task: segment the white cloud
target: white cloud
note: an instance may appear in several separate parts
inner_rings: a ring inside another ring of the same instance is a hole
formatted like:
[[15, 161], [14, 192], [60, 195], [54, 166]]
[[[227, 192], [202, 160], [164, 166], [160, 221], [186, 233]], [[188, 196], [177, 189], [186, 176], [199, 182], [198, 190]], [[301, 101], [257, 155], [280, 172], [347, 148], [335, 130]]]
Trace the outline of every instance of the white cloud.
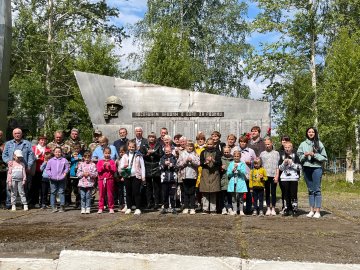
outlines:
[[269, 83], [268, 79], [262, 82], [260, 79], [253, 80], [255, 79], [250, 78], [252, 79], [245, 79], [243, 83], [250, 87], [251, 92], [250, 93], [250, 97], [253, 99], [259, 99], [263, 97], [263, 92], [266, 87]]
[[145, 0], [107, 0], [107, 4], [112, 7], [115, 7], [119, 9], [120, 13], [119, 17], [115, 18], [111, 19], [116, 25], [120, 25], [125, 26], [128, 24], [133, 24], [142, 19], [147, 9], [147, 1]]

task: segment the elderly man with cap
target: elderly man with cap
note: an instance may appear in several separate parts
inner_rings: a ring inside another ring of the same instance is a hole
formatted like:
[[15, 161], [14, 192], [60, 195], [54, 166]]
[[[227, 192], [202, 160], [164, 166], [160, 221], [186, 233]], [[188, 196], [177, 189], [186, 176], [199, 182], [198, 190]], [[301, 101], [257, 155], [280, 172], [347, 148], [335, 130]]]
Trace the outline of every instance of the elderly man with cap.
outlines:
[[[4, 152], [3, 150], [2, 157], [3, 161], [7, 164], [13, 159], [13, 155], [15, 150], [21, 150], [23, 157], [23, 161], [25, 165], [27, 176], [27, 183], [31, 183], [31, 169], [35, 161], [35, 157], [33, 152], [31, 143], [28, 140], [24, 140], [22, 130], [19, 128], [15, 128], [13, 131], [13, 139], [5, 143]], [[10, 206], [10, 195], [11, 194], [7, 193], [7, 208], [8, 206], [8, 202]], [[29, 191], [28, 184], [25, 188], [25, 192], [29, 198], [28, 190]]]
[[93, 141], [90, 145], [89, 143], [89, 147], [88, 147], [91, 153], [95, 151], [94, 150], [99, 146], [99, 139], [102, 135], [102, 132], [100, 130], [96, 129], [93, 134]]

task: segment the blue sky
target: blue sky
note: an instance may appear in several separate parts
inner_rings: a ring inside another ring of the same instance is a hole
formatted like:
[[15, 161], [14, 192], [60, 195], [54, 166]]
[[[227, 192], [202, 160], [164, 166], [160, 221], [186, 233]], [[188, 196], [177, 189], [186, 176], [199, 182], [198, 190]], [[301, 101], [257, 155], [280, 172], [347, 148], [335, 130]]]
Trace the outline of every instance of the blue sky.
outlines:
[[[117, 7], [120, 11], [120, 16], [112, 19], [113, 23], [117, 25], [121, 25], [125, 27], [128, 27], [132, 25], [142, 19], [144, 15], [147, 10], [147, 0], [107, 0], [107, 2], [110, 6]], [[250, 87], [251, 91], [251, 98], [257, 99], [261, 97], [263, 89], [266, 87], [266, 81], [262, 82], [259, 80], [246, 80], [245, 83]], [[133, 44], [133, 40], [131, 36], [129, 39], [124, 40], [122, 47], [119, 52], [125, 56], [132, 52], [135, 52], [139, 50], [139, 44]], [[246, 40], [256, 48], [260, 45], [258, 44], [265, 39], [274, 38], [274, 36], [263, 35], [255, 32], [252, 36]], [[256, 15], [259, 11], [255, 3], [248, 1], [248, 20], [252, 20]]]

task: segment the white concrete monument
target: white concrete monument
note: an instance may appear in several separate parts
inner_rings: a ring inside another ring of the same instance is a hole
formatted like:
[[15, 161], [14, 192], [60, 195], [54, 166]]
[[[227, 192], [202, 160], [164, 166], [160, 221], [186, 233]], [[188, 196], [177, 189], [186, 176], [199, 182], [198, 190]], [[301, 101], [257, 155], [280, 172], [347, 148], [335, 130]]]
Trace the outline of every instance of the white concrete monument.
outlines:
[[126, 127], [129, 133], [128, 138], [134, 138], [133, 130], [137, 126], [142, 126], [145, 136], [151, 132], [155, 132], [158, 137], [161, 128], [166, 126], [171, 136], [179, 133], [189, 138], [195, 139], [196, 134], [201, 131], [208, 137], [212, 131], [217, 130], [222, 134], [222, 141], [225, 141], [228, 134], [232, 133], [238, 136], [246, 132], [250, 132], [251, 127], [255, 125], [260, 126], [264, 133], [270, 126], [270, 104], [266, 102], [215, 95], [144, 83], [76, 71], [75, 75], [94, 127], [101, 130], [112, 141], [118, 139], [118, 131], [120, 127]]

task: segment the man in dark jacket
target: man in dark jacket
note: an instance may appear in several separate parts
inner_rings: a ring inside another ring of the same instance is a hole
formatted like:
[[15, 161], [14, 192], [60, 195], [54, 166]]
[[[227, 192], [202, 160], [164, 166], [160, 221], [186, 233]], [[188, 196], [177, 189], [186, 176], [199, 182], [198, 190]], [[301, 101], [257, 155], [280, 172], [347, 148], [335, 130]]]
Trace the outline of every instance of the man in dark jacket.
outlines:
[[128, 133], [126, 128], [120, 128], [119, 131], [119, 136], [120, 138], [118, 140], [114, 141], [113, 145], [114, 145], [118, 153], [118, 155], [120, 155], [119, 151], [120, 147], [128, 145], [127, 144], [128, 140], [127, 135]]

